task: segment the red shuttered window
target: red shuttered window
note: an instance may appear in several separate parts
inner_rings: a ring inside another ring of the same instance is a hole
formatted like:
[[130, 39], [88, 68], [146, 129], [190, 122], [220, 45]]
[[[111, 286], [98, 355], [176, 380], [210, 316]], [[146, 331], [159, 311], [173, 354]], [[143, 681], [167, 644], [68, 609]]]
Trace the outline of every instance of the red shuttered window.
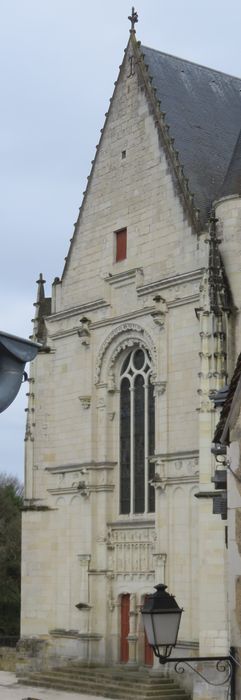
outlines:
[[127, 256], [127, 230], [128, 229], [124, 228], [115, 232], [115, 244], [116, 252], [115, 261], [118, 262], [124, 260]]

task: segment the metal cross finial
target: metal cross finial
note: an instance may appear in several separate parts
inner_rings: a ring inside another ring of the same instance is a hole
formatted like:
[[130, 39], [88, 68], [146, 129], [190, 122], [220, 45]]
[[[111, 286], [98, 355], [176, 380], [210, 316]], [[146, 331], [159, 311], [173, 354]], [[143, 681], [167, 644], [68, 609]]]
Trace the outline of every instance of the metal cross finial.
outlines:
[[139, 22], [138, 21], [138, 13], [136, 12], [134, 7], [132, 7], [132, 15], [130, 16], [128, 16], [128, 18], [131, 22], [131, 28], [130, 32], [135, 32], [135, 23]]

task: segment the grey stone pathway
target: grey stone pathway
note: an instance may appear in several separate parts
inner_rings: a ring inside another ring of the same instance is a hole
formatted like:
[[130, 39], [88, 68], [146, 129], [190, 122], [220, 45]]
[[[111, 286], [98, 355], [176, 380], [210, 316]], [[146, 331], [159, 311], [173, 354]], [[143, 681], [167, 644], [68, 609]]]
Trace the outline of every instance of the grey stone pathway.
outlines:
[[0, 671], [0, 700], [78, 700], [100, 700], [99, 697], [82, 694], [50, 689], [32, 687], [19, 684], [14, 673]]

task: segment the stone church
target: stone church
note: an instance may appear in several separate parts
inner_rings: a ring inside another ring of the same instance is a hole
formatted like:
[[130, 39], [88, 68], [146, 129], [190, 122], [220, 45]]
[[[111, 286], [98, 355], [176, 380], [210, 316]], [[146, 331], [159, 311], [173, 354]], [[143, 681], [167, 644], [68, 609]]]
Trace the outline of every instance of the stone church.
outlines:
[[137, 40], [133, 12], [130, 35], [94, 159], [61, 278], [54, 278], [51, 298], [45, 298], [43, 276], [39, 277], [33, 337], [43, 345], [32, 367], [29, 384], [25, 448], [25, 503], [23, 517], [22, 609], [21, 635], [24, 641], [35, 639], [39, 658], [51, 664], [70, 659], [115, 664], [152, 665], [153, 659], [142, 628], [140, 608], [156, 583], [165, 582], [183, 610], [177, 654], [226, 655], [233, 640], [227, 591], [228, 533], [225, 511], [214, 496], [215, 459], [210, 450], [219, 413], [211, 397], [230, 380], [240, 348], [241, 160], [241, 80], [145, 46]]

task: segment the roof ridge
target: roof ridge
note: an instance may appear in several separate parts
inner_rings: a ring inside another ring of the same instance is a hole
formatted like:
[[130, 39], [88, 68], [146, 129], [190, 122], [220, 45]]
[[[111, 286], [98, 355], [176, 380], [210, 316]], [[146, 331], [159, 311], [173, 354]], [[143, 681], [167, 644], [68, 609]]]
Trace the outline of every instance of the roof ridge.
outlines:
[[211, 71], [213, 73], [217, 73], [224, 76], [231, 78], [233, 78], [241, 82], [241, 76], [239, 77], [236, 75], [231, 74], [224, 71], [219, 70], [221, 69], [212, 68], [209, 66], [201, 64], [183, 57], [172, 54], [168, 52], [162, 51], [143, 44], [141, 41], [141, 46], [143, 49], [147, 49], [168, 57], [190, 64], [203, 69]]

